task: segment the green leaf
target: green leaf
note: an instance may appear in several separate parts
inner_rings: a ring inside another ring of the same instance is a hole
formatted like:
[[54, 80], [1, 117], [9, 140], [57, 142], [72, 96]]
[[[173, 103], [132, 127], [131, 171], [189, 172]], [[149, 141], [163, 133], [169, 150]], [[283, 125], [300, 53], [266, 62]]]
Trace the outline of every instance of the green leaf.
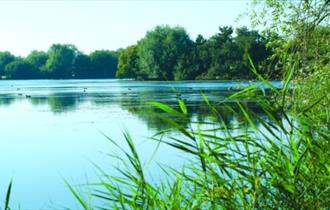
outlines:
[[88, 210], [91, 208], [89, 208], [87, 203], [84, 200], [80, 194], [79, 196], [79, 193], [66, 181], [65, 180], [66, 185], [77, 200], [81, 206], [82, 206], [84, 210]]
[[187, 114], [187, 108], [183, 100], [179, 99], [178, 101], [181, 111], [185, 114]]

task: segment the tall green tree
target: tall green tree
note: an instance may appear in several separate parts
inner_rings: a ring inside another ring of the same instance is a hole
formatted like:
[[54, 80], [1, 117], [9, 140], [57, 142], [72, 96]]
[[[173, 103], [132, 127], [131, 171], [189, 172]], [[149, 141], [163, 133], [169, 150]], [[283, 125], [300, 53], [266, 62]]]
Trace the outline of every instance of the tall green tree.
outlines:
[[32, 51], [26, 58], [25, 60], [36, 68], [38, 72], [38, 78], [45, 78], [45, 74], [44, 76], [45, 70], [45, 66], [48, 59], [48, 55], [46, 52], [40, 51]]
[[6, 65], [10, 63], [15, 60], [15, 56], [11, 54], [12, 53], [5, 51], [7, 52], [0, 52], [0, 76], [4, 76], [5, 72], [5, 69]]
[[116, 52], [105, 50], [98, 50], [93, 52], [89, 55], [91, 63], [91, 70], [88, 75], [89, 78], [113, 78], [115, 77], [118, 61], [118, 53]]
[[26, 58], [26, 61], [30, 63], [37, 68], [40, 69], [46, 64], [48, 58], [48, 54], [47, 53], [42, 51], [37, 51], [36, 50], [32, 51]]
[[219, 27], [219, 33], [213, 36], [208, 40], [208, 44], [210, 49], [210, 55], [212, 60], [209, 68], [205, 76], [206, 79], [231, 79], [236, 76], [233, 72], [237, 69], [242, 57], [237, 45], [233, 42], [233, 28], [225, 26], [226, 27]]
[[[151, 31], [147, 32], [146, 36], [138, 43], [139, 47], [138, 49], [139, 61], [140, 67], [142, 72], [146, 74], [150, 78], [154, 79], [167, 80], [174, 80], [174, 75], [173, 73], [176, 66], [179, 58], [183, 56], [186, 52], [190, 51], [193, 45], [192, 41], [187, 33], [183, 27], [158, 26]], [[177, 72], [181, 69], [176, 69]]]
[[249, 59], [250, 57], [255, 66], [260, 66], [260, 69], [264, 71], [261, 72], [265, 77], [268, 73], [268, 78], [271, 77], [275, 78], [274, 71], [268, 72], [262, 67], [266, 66], [266, 61], [269, 56], [271, 56], [271, 51], [266, 47], [267, 41], [261, 34], [254, 30], [250, 30], [246, 27], [236, 28], [236, 36], [233, 41], [237, 44], [238, 48], [241, 53], [241, 62], [240, 66], [238, 66], [236, 70], [238, 75], [246, 75], [246, 77], [251, 78], [255, 77], [255, 76], [250, 69], [251, 68]]
[[198, 63], [197, 56], [197, 49], [193, 43], [192, 42], [190, 47], [180, 56], [177, 59], [176, 65], [174, 66], [173, 75], [173, 79], [176, 80], [193, 80], [197, 77], [200, 72], [200, 70], [197, 61]]
[[48, 51], [48, 59], [45, 66], [45, 71], [49, 78], [62, 79], [68, 78], [72, 78], [74, 73], [73, 68], [78, 52], [77, 48], [73, 45], [61, 44], [53, 44]]
[[146, 76], [141, 74], [139, 66], [138, 45], [132, 45], [121, 51], [119, 57], [116, 75], [116, 77], [121, 78], [145, 78]]
[[38, 71], [37, 68], [30, 63], [26, 61], [21, 58], [19, 58], [15, 60], [7, 65], [6, 64], [5, 70], [5, 74], [6, 78], [11, 79], [38, 79], [39, 77]]
[[258, 0], [254, 0], [252, 18], [254, 25], [263, 27], [265, 33], [271, 33], [280, 34], [284, 38], [272, 40], [271, 45], [276, 47], [275, 52], [277, 56], [281, 56], [285, 55], [284, 59], [287, 61], [287, 55], [290, 55], [292, 61], [296, 62], [299, 74], [305, 76], [313, 73], [316, 66], [329, 60], [327, 52], [329, 48], [329, 44], [328, 43], [329, 37], [328, 33], [322, 33], [322, 28], [328, 28], [330, 25], [330, 0], [298, 0], [294, 1], [286, 0], [270, 0], [264, 1]]
[[73, 69], [74, 74], [73, 75], [74, 78], [83, 79], [88, 79], [90, 74], [91, 74], [91, 60], [89, 56], [85, 54], [81, 53], [78, 53], [77, 57], [76, 57]]
[[254, 0], [253, 14], [252, 19], [257, 26], [261, 25], [264, 30], [263, 32], [269, 34], [281, 34], [282, 39], [271, 39], [269, 45], [274, 49], [274, 53], [273, 57], [277, 58], [280, 68], [288, 75], [292, 75], [293, 81], [295, 87], [292, 93], [292, 105], [298, 109], [304, 109], [308, 107], [309, 111], [326, 123], [322, 122], [322, 124], [330, 124], [330, 119], [324, 119], [325, 113], [329, 113], [330, 93], [329, 87], [330, 87], [330, 30], [330, 0], [298, 0], [294, 1], [286, 0], [270, 0], [264, 1], [258, 0]]

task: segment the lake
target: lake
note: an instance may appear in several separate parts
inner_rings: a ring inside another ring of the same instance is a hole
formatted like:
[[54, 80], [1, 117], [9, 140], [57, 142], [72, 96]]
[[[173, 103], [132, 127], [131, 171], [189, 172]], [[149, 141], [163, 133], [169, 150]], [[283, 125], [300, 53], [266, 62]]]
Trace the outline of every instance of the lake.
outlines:
[[[60, 209], [64, 207], [75, 208], [77, 203], [66, 186], [64, 180], [68, 181], [73, 184], [81, 184], [98, 181], [98, 174], [94, 163], [106, 170], [111, 170], [111, 165], [116, 163], [106, 155], [118, 152], [104, 135], [107, 136], [124, 146], [123, 130], [128, 130], [135, 141], [143, 160], [146, 164], [158, 145], [148, 138], [157, 132], [166, 128], [166, 124], [157, 118], [152, 116], [147, 112], [149, 108], [145, 103], [149, 101], [160, 101], [176, 107], [178, 98], [186, 102], [191, 117], [202, 120], [207, 119], [208, 113], [205, 109], [201, 93], [205, 94], [211, 102], [219, 102], [236, 89], [248, 86], [251, 82], [201, 81], [169, 82], [117, 80], [35, 80], [13, 81], [0, 81], [0, 158], [1, 162], [0, 175], [0, 200], [3, 201], [8, 183], [13, 178], [13, 187], [11, 203], [13, 208], [20, 206], [24, 209]], [[184, 162], [182, 154], [162, 144], [153, 159], [155, 163], [147, 166], [154, 177], [161, 176], [156, 163], [164, 163], [179, 168]], [[236, 121], [228, 115], [228, 123]], [[279, 86], [280, 82], [272, 83]]]

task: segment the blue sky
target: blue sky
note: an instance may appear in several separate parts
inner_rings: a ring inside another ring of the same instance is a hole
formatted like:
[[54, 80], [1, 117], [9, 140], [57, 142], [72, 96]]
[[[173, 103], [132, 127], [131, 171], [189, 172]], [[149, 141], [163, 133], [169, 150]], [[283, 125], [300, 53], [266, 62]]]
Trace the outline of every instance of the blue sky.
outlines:
[[124, 1], [115, 0], [101, 1], [90, 0], [80, 1], [76, 0], [30, 1], [0, 1], [0, 51], [9, 51], [16, 55], [26, 56], [31, 50], [47, 50], [52, 43], [68, 43], [76, 45], [79, 49], [86, 53], [90, 52], [97, 49], [106, 49], [115, 50], [121, 47], [126, 47], [135, 43], [144, 36], [147, 31], [160, 24], [168, 24], [172, 26], [180, 25], [184, 27], [193, 39], [199, 34], [208, 37], [216, 33], [219, 26], [231, 25], [235, 27], [245, 25], [249, 26], [249, 20], [244, 18], [237, 22], [237, 17], [248, 9], [248, 5], [249, 0], [192, 0], [194, 1], [184, 0], [179, 1], [171, 0], [156, 0], [140, 1], [136, 0]]

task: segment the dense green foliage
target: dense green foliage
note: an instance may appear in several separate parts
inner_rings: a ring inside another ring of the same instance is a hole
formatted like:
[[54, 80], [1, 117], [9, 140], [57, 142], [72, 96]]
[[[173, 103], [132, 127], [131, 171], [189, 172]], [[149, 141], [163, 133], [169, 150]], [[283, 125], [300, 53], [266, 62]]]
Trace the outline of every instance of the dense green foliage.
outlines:
[[91, 73], [86, 77], [91, 78], [113, 78], [115, 77], [118, 60], [117, 57], [118, 57], [117, 53], [104, 50], [99, 50], [101, 51], [96, 51], [90, 54], [90, 63], [94, 70], [95, 71], [90, 71]]
[[281, 39], [275, 36], [271, 38], [268, 44], [274, 49], [273, 58], [277, 58], [278, 65], [288, 74], [290, 74], [293, 79], [292, 83], [295, 87], [290, 96], [291, 104], [295, 109], [300, 110], [307, 106], [314, 107], [308, 111], [313, 112], [314, 119], [318, 118], [321, 124], [326, 125], [330, 125], [330, 119], [328, 114], [330, 111], [330, 47], [330, 0], [313, 0], [299, 1], [277, 0], [266, 0], [268, 1], [255, 0], [254, 8], [252, 18], [257, 26], [261, 24], [265, 30], [261, 33], [268, 34], [276, 34], [280, 33], [282, 37]]
[[0, 76], [3, 76], [5, 71], [5, 67], [10, 63], [15, 60], [15, 56], [8, 52], [0, 52]]
[[[0, 75], [8, 79], [70, 79], [77, 78], [81, 79], [96, 78], [130, 78], [148, 80], [183, 80], [206, 79], [256, 79], [255, 75], [249, 70], [249, 57], [251, 57], [254, 63], [260, 67], [260, 73], [266, 77], [272, 79], [276, 79], [281, 77], [281, 73], [274, 66], [270, 65], [270, 56], [272, 53], [272, 47], [266, 47], [269, 37], [263, 36], [254, 30], [250, 30], [245, 27], [236, 29], [235, 33], [233, 27], [220, 27], [218, 33], [206, 39], [200, 34], [195, 41], [191, 39], [189, 35], [183, 27], [171, 27], [166, 25], [164, 26], [158, 26], [146, 33], [145, 37], [140, 40], [135, 44], [124, 49], [115, 51], [101, 50], [97, 50], [87, 55], [79, 51], [75, 46], [66, 44], [53, 44], [47, 52], [33, 51], [25, 58], [16, 57], [8, 52], [0, 52]], [[9, 66], [7, 72], [5, 66]]]
[[73, 67], [76, 56], [76, 55], [78, 51], [75, 46], [69, 45], [64, 45], [54, 44], [56, 45], [52, 45], [48, 52], [49, 58], [48, 56], [47, 62], [46, 62], [44, 71], [47, 76], [45, 77], [56, 78], [69, 78], [72, 76], [73, 72]]
[[138, 48], [139, 62], [139, 66], [141, 70], [147, 77], [152, 79], [169, 80], [174, 80], [174, 71], [184, 71], [183, 67], [178, 66], [178, 62], [184, 57], [186, 53], [190, 52], [192, 50], [193, 44], [185, 30], [183, 28], [179, 27], [170, 28], [168, 25], [163, 27], [159, 26], [152, 31], [148, 32], [144, 38], [139, 41]]
[[114, 78], [115, 76], [118, 60], [118, 52], [114, 52], [106, 50], [100, 50], [92, 52], [90, 55], [86, 55], [81, 52], [73, 45], [61, 44], [53, 44], [47, 52], [37, 51], [32, 51], [26, 58], [16, 57], [8, 52], [0, 52], [0, 77], [8, 79], [71, 79], [78, 78], [82, 79], [89, 78]]
[[142, 73], [139, 70], [138, 62], [139, 58], [136, 45], [133, 45], [125, 49], [120, 53], [119, 58], [118, 65], [118, 69], [116, 73], [116, 77], [123, 78], [135, 78], [144, 77]]
[[[249, 70], [249, 55], [256, 65], [264, 67], [270, 66], [267, 59], [272, 53], [271, 48], [266, 48], [267, 39], [254, 30], [250, 30], [245, 27], [236, 29], [235, 37], [233, 27], [220, 27], [218, 33], [208, 39], [204, 39], [200, 34], [195, 41], [191, 40], [187, 32], [181, 27], [158, 26], [151, 31], [147, 32], [146, 36], [135, 45], [123, 50], [120, 54], [117, 77], [127, 78], [169, 80], [217, 79], [253, 79], [257, 77]], [[271, 79], [278, 78], [281, 76], [279, 72], [275, 72], [275, 68], [268, 68], [272, 71], [269, 71], [265, 68], [261, 68], [261, 73]]]
[[12, 79], [31, 79], [38, 78], [39, 76], [36, 68], [30, 63], [22, 59], [15, 59], [15, 60], [8, 64], [5, 68], [5, 74], [6, 78]]

